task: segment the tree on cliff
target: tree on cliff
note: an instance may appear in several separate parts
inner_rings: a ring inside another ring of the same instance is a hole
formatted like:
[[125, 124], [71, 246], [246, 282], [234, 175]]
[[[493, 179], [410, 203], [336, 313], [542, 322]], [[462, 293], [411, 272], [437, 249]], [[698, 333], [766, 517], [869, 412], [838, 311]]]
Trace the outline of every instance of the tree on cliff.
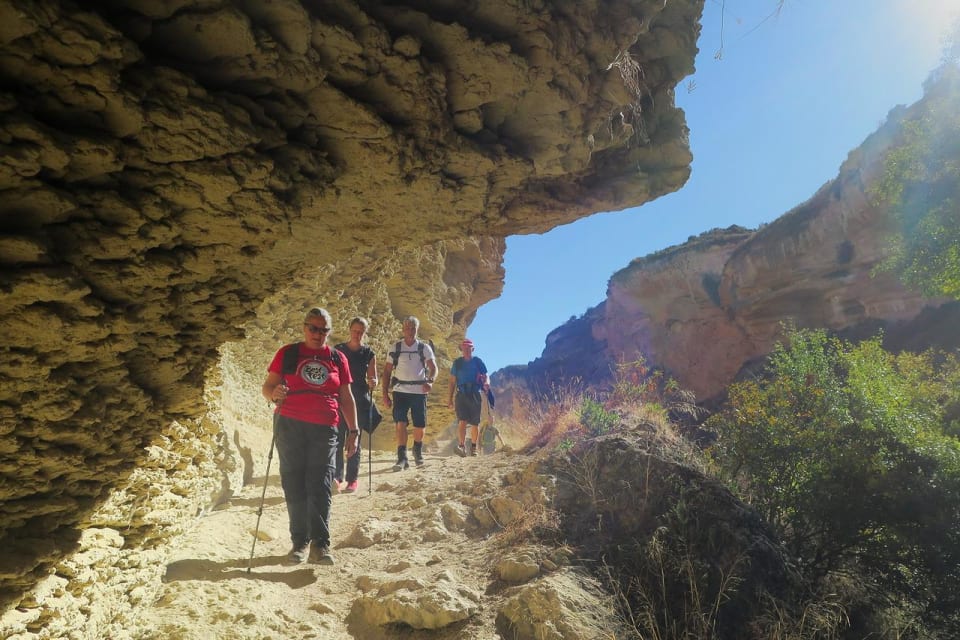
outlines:
[[960, 300], [960, 68], [957, 63], [960, 52], [960, 38], [945, 53], [945, 63], [932, 74], [925, 87], [930, 107], [920, 116], [904, 122], [900, 141], [887, 155], [884, 175], [872, 193], [876, 203], [887, 207], [898, 226], [899, 234], [892, 239], [891, 255], [879, 268], [896, 272], [905, 283], [931, 296], [945, 296]]

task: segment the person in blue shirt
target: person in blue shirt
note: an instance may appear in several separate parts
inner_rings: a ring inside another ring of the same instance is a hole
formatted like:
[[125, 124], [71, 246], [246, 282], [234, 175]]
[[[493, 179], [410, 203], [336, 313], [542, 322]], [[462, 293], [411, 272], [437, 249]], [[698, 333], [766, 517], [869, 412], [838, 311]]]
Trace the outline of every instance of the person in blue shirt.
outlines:
[[465, 441], [468, 425], [470, 429], [471, 443], [469, 455], [476, 456], [479, 448], [479, 427], [482, 411], [482, 393], [489, 389], [486, 366], [480, 358], [473, 356], [474, 344], [470, 339], [464, 339], [460, 346], [462, 355], [452, 363], [448, 399], [448, 407], [455, 410], [458, 423], [458, 438], [459, 442], [456, 453], [462, 457], [469, 454]]

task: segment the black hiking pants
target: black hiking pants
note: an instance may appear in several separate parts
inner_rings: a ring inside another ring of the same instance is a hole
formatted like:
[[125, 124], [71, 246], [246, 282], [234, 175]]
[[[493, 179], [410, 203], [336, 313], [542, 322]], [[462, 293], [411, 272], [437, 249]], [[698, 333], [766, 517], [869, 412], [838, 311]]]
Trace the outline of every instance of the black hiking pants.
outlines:
[[335, 468], [335, 455], [337, 448], [337, 427], [310, 423], [278, 415], [276, 426], [276, 440], [282, 486], [288, 512], [291, 539], [295, 548], [311, 540], [321, 546], [330, 546], [329, 516], [332, 500], [331, 489]]

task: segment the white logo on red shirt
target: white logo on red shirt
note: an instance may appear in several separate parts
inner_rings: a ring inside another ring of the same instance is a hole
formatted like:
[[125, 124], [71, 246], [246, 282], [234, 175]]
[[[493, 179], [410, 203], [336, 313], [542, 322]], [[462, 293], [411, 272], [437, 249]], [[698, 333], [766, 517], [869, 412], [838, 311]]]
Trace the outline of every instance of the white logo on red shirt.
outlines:
[[300, 371], [300, 376], [306, 383], [318, 386], [322, 385], [328, 380], [330, 373], [327, 367], [322, 363], [318, 361], [309, 361], [303, 365]]

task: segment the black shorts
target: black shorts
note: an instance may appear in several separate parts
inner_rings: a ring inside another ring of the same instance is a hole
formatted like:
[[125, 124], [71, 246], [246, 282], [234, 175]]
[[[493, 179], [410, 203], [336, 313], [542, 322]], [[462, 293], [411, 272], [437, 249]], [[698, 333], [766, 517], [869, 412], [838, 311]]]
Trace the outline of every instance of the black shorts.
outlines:
[[455, 406], [456, 416], [459, 421], [463, 421], [470, 425], [476, 426], [480, 423], [482, 411], [482, 407], [481, 392], [479, 390], [472, 392], [462, 392], [458, 391], [455, 400]]
[[427, 396], [424, 394], [415, 394], [400, 392], [393, 392], [393, 418], [396, 423], [409, 423], [408, 414], [412, 417], [412, 423], [414, 428], [426, 428], [426, 420]]

